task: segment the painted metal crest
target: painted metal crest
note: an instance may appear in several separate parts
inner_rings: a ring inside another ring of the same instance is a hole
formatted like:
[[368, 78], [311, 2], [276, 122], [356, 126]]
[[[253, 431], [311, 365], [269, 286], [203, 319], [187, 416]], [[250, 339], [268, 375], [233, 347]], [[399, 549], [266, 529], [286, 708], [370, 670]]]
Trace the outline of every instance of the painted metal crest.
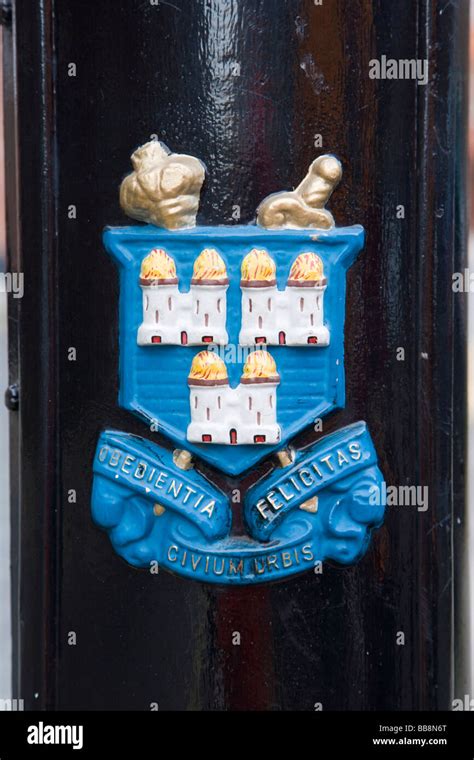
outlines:
[[143, 566], [154, 560], [182, 574], [213, 582], [258, 582], [303, 570], [308, 564], [328, 558], [351, 563], [365, 550], [371, 529], [382, 521], [383, 505], [370, 501], [370, 489], [380, 489], [382, 479], [369, 435], [363, 422], [326, 437], [248, 492], [244, 508], [246, 536], [233, 536], [230, 505], [226, 496], [188, 466], [193, 456], [232, 476], [240, 475], [269, 455], [288, 447], [296, 434], [345, 402], [344, 339], [346, 273], [364, 245], [363, 227], [337, 228], [325, 205], [343, 171], [335, 156], [318, 157], [297, 189], [273, 194], [259, 205], [256, 225], [223, 227], [194, 227], [205, 166], [195, 157], [172, 153], [160, 142], [150, 142], [132, 154], [133, 171], [122, 183], [120, 199], [125, 212], [148, 225], [106, 229], [103, 243], [120, 268], [120, 405], [140, 416], [151, 430], [165, 434], [176, 448], [178, 457], [150, 442], [115, 432], [103, 433], [96, 453], [93, 504], [94, 519], [108, 531], [116, 551], [133, 564]]

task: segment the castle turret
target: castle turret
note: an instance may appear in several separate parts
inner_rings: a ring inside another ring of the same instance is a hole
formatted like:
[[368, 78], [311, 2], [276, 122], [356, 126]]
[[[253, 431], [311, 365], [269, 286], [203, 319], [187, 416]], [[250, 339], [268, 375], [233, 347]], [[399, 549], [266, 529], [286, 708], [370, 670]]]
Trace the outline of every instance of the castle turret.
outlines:
[[230, 391], [227, 370], [224, 362], [215, 352], [204, 350], [197, 354], [193, 359], [188, 379], [188, 383], [190, 390], [190, 405], [191, 421], [187, 430], [188, 441], [208, 443], [230, 443], [227, 419], [227, 399]]
[[281, 434], [277, 419], [277, 406], [276, 389], [280, 381], [274, 360], [266, 350], [259, 350], [249, 354], [243, 370], [240, 385], [234, 389], [229, 386], [226, 365], [215, 352], [202, 351], [194, 357], [188, 379], [190, 391], [190, 409], [191, 421], [187, 430], [187, 439], [191, 442], [218, 444], [273, 444], [279, 442]]
[[211, 343], [221, 345], [228, 344], [228, 335], [226, 329], [226, 316], [227, 312], [226, 293], [229, 283], [226, 266], [222, 258], [215, 249], [209, 248], [203, 250], [194, 263], [193, 274], [191, 282], [191, 312], [188, 333], [188, 342], [192, 344]]
[[324, 323], [324, 314], [323, 301], [327, 283], [324, 273], [323, 263], [319, 256], [312, 252], [307, 252], [299, 255], [292, 265], [286, 288], [288, 309], [286, 343], [293, 345], [310, 345], [327, 346], [329, 342], [329, 332]]
[[253, 249], [243, 259], [241, 270], [242, 309], [242, 320], [239, 341], [240, 345], [271, 344], [278, 344], [279, 340], [277, 325], [278, 290], [276, 280], [276, 264], [265, 249]]
[[265, 350], [258, 350], [249, 354], [244, 366], [239, 388], [240, 404], [240, 410], [239, 443], [256, 444], [274, 444], [280, 440], [281, 432], [277, 420], [277, 395], [276, 390], [280, 382], [275, 362], [269, 352]]
[[156, 249], [152, 250], [142, 261], [139, 281], [143, 295], [143, 321], [138, 330], [137, 341], [139, 345], [160, 344], [178, 344], [182, 342], [180, 320], [177, 314], [179, 310], [179, 298], [178, 279], [174, 260], [162, 249]]

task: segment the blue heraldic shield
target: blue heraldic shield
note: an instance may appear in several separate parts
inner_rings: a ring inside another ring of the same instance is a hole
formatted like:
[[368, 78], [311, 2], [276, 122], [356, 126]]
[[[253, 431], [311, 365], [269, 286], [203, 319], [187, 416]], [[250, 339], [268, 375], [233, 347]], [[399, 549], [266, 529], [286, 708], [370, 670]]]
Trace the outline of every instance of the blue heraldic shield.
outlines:
[[[299, 432], [329, 412], [345, 405], [344, 350], [344, 329], [346, 273], [364, 245], [364, 229], [358, 226], [328, 230], [268, 230], [253, 226], [207, 227], [169, 231], [150, 226], [111, 228], [104, 233], [105, 246], [120, 267], [120, 389], [119, 404], [136, 414], [175, 443], [225, 473], [237, 476], [289, 442]], [[246, 395], [241, 382], [242, 369], [249, 354], [254, 348], [267, 348], [275, 363], [279, 382], [275, 394], [276, 424], [265, 427], [265, 414], [258, 425], [258, 406], [264, 390], [254, 384], [247, 400], [240, 399], [243, 411], [235, 413], [238, 396]], [[209, 425], [193, 420], [193, 404], [211, 396], [209, 388], [198, 387], [190, 404], [189, 374], [196, 354], [203, 348], [213, 351], [226, 368], [228, 386], [205, 405], [209, 410]], [[195, 265], [202, 253], [211, 250], [217, 253], [226, 275], [223, 286], [210, 278], [197, 281]], [[255, 251], [274, 268], [270, 279], [243, 281], [242, 271], [248, 256]], [[172, 261], [172, 270], [154, 272], [173, 276], [150, 279], [150, 286], [141, 276], [141, 266], [151, 250]], [[299, 281], [297, 264], [304, 255], [318, 261], [321, 268], [320, 281]], [[219, 442], [215, 439], [213, 416], [228, 423], [226, 427], [219, 426]], [[254, 401], [254, 419], [245, 426], [241, 421]], [[217, 405], [220, 397], [229, 414]]]

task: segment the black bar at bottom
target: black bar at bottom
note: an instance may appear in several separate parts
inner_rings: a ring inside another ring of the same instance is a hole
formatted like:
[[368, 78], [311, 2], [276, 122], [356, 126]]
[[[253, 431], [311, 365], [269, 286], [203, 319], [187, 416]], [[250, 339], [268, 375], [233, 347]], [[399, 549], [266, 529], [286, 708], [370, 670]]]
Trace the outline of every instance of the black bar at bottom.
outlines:
[[[293, 725], [286, 735], [304, 737], [335, 757], [352, 756], [360, 751], [375, 757], [454, 757], [458, 760], [473, 757], [473, 732], [474, 722], [470, 700], [466, 697], [466, 703], [460, 711], [431, 713], [427, 712], [362, 712], [295, 713], [278, 714], [278, 724], [273, 724], [273, 713], [248, 713], [249, 719], [262, 729], [267, 752], [271, 749], [273, 740], [281, 735], [282, 721], [292, 721]], [[57, 755], [62, 758], [75, 750], [80, 751], [79, 757], [94, 757], [105, 745], [109, 753], [120, 752], [122, 757], [129, 750], [135, 758], [139, 753], [140, 747], [163, 746], [167, 738], [183, 751], [183, 733], [176, 734], [173, 713], [156, 711], [120, 713], [120, 720], [114, 712], [21, 712], [21, 703], [11, 703], [12, 711], [0, 713], [0, 757], [4, 760], [16, 759], [20, 753], [37, 757]], [[209, 744], [221, 721], [241, 720], [221, 714], [217, 715], [191, 713], [186, 718], [191, 724], [196, 720], [196, 733], [186, 733], [190, 741], [202, 746], [202, 738]], [[246, 752], [254, 745], [254, 733], [251, 746], [246, 734]], [[232, 738], [232, 748], [236, 750], [235, 733]], [[225, 752], [227, 747], [221, 745], [221, 750]], [[182, 722], [182, 714], [176, 719]]]

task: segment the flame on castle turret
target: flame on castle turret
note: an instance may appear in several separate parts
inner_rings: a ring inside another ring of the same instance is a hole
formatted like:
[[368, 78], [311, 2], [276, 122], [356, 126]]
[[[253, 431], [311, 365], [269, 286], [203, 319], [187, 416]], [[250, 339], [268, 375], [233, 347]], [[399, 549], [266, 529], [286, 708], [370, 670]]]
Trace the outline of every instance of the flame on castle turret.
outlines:
[[164, 249], [156, 248], [151, 251], [142, 261], [140, 275], [140, 281], [142, 285], [161, 284], [176, 284], [178, 281], [175, 262], [166, 252]]
[[226, 266], [224, 261], [218, 252], [212, 248], [205, 248], [194, 262], [193, 275], [191, 282], [193, 284], [215, 284], [223, 285], [228, 284], [228, 280]]
[[228, 378], [227, 369], [224, 362], [215, 352], [207, 351], [201, 351], [193, 359], [188, 379], [188, 385], [228, 385]]
[[242, 262], [241, 269], [241, 285], [245, 287], [260, 286], [271, 286], [276, 284], [276, 267], [275, 263], [266, 250], [253, 248], [245, 257]]
[[299, 255], [293, 263], [290, 272], [288, 280], [288, 285], [293, 286], [309, 286], [324, 285], [325, 283], [323, 263], [320, 257], [313, 252], [307, 252]]
[[269, 352], [264, 350], [258, 350], [249, 354], [245, 363], [241, 380], [243, 384], [252, 383], [270, 382], [277, 383], [280, 381], [275, 361]]

